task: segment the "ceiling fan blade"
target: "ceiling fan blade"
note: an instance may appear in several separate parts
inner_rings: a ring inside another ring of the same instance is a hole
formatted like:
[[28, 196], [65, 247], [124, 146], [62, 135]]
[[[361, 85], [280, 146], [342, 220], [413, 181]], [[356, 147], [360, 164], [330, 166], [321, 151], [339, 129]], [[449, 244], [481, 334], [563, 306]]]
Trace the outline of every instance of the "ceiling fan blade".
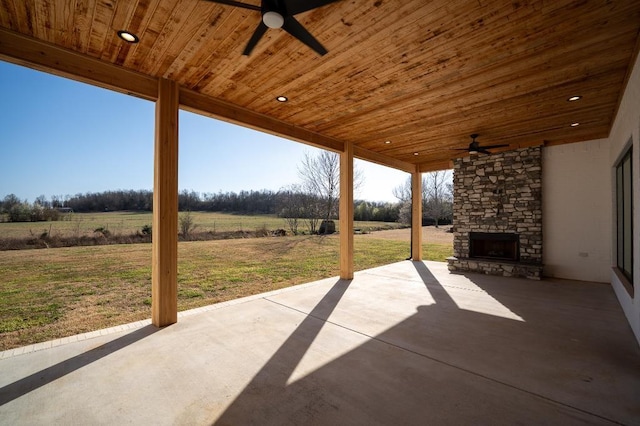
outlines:
[[308, 11], [337, 1], [339, 0], [285, 0], [286, 10], [289, 15], [294, 15]]
[[507, 147], [510, 145], [506, 144], [501, 144], [497, 145], [492, 145], [482, 146], [482, 148], [486, 149], [499, 148], [503, 147]]
[[290, 34], [295, 37], [308, 46], [317, 52], [321, 56], [326, 54], [327, 50], [292, 16], [286, 16], [282, 28]]
[[268, 28], [261, 20], [258, 26], [247, 44], [243, 53], [243, 55], [248, 56], [254, 48], [265, 33]]
[[261, 7], [231, 0], [206, 0], [215, 3], [223, 4], [232, 6], [239, 7], [252, 10], [261, 11]]

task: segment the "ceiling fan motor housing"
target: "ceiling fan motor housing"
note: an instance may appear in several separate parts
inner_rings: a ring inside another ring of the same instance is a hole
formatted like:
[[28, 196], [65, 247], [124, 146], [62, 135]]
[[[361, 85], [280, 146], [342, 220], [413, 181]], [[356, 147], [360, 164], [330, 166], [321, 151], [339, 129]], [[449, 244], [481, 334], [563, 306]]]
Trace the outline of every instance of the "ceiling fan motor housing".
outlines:
[[312, 49], [321, 56], [327, 54], [327, 49], [302, 25], [295, 19], [294, 15], [318, 8], [339, 0], [262, 0], [260, 7], [239, 1], [233, 0], [207, 0], [211, 2], [258, 11], [262, 14], [262, 19], [249, 40], [243, 52], [243, 55], [249, 55], [268, 29], [282, 29]]
[[272, 28], [281, 28], [284, 23], [284, 17], [279, 13], [275, 11], [268, 11], [262, 15], [263, 22], [267, 27]]
[[265, 25], [270, 28], [281, 28], [284, 24], [284, 18], [287, 14], [286, 11], [286, 7], [283, 1], [279, 0], [263, 0], [261, 3], [262, 20]]

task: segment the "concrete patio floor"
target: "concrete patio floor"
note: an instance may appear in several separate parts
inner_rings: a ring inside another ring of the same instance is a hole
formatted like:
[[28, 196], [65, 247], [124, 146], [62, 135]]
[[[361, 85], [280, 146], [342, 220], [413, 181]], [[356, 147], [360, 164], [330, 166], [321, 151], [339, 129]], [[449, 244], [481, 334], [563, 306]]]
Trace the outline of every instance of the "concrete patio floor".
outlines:
[[353, 281], [330, 279], [183, 313], [177, 324], [160, 330], [144, 323], [0, 354], [0, 423], [14, 425], [59, 424], [220, 425], [387, 425], [640, 424], [640, 350], [609, 285], [561, 280], [534, 281], [469, 274], [449, 274], [444, 263], [406, 261], [357, 273]]

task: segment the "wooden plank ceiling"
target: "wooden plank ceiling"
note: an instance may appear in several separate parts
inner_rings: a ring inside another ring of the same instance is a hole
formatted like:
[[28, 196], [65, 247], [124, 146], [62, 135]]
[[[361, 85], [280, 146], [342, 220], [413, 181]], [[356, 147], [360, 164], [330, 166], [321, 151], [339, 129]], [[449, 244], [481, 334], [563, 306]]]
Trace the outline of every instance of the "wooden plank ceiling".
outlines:
[[[464, 155], [472, 133], [478, 133], [480, 145], [509, 144], [507, 149], [540, 144], [560, 144], [607, 137], [639, 45], [640, 2], [636, 0], [597, 1], [537, 0], [342, 0], [295, 16], [329, 51], [322, 57], [282, 30], [270, 28], [249, 57], [241, 55], [261, 17], [256, 11], [199, 0], [0, 0], [0, 58], [19, 63], [144, 96], [151, 77], [173, 79], [181, 86], [181, 102], [185, 107], [295, 139], [338, 150], [346, 142], [355, 143], [356, 155], [407, 170], [431, 170], [446, 167], [452, 158]], [[141, 42], [129, 45], [116, 36], [119, 29], [135, 33]], [[285, 104], [274, 100], [280, 94], [289, 98]], [[572, 95], [583, 96], [578, 102], [566, 101]], [[260, 0], [243, 0], [258, 7]]]

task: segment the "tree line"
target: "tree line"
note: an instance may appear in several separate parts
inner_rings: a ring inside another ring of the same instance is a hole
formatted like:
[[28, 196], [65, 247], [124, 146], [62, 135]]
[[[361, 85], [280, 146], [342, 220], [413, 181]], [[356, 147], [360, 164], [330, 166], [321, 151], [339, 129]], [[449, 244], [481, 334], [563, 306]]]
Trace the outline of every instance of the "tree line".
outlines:
[[[277, 191], [270, 190], [209, 193], [201, 194], [195, 191], [183, 190], [178, 193], [178, 211], [199, 211], [222, 212], [248, 215], [265, 214], [277, 215], [285, 219], [291, 232], [296, 234], [299, 223], [304, 222], [312, 233], [320, 232], [323, 221], [329, 221], [338, 217], [339, 194], [339, 154], [322, 151], [316, 157], [306, 154], [298, 170], [301, 182]], [[48, 199], [42, 194], [32, 203], [21, 200], [14, 194], [7, 195], [0, 202], [0, 220], [15, 222], [44, 221], [60, 220], [72, 212], [82, 213], [120, 211], [153, 211], [153, 192], [149, 190], [114, 190], [108, 191], [62, 196], [55, 195]], [[449, 172], [433, 172], [423, 176], [423, 224], [451, 223], [452, 213], [452, 185]], [[411, 223], [411, 183], [410, 178], [404, 183], [395, 188], [393, 192], [398, 201], [394, 203], [357, 200], [354, 204], [354, 220]], [[362, 174], [356, 169], [354, 173], [354, 188], [358, 188], [363, 182]]]
[[[22, 200], [13, 194], [6, 195], [0, 202], [0, 213], [5, 216], [5, 221], [14, 222], [31, 222], [57, 220], [67, 212], [90, 213], [116, 211], [152, 211], [153, 203], [153, 192], [149, 190], [112, 190], [101, 192], [91, 192], [69, 196], [53, 196], [50, 200], [41, 195], [32, 203]], [[200, 211], [219, 212], [250, 215], [261, 214], [273, 214], [285, 217], [298, 213], [300, 218], [311, 215], [315, 215], [322, 198], [289, 188], [278, 191], [269, 190], [210, 193], [201, 194], [194, 191], [182, 190], [178, 196], [179, 211]], [[355, 220], [369, 220], [391, 222], [397, 221], [399, 209], [397, 203], [362, 201], [358, 200], [355, 204]]]

